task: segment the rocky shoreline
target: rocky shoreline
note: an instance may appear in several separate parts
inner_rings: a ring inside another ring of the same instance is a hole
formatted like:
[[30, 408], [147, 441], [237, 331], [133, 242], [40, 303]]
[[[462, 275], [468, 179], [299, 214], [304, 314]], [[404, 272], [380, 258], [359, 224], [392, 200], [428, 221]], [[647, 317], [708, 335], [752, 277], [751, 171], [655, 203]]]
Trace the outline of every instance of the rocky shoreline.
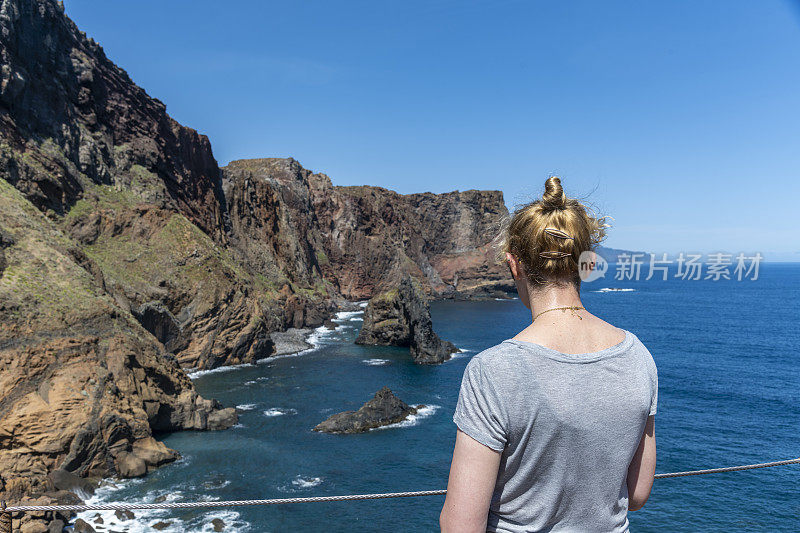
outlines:
[[[179, 452], [168, 448], [162, 443], [150, 437], [134, 443], [129, 454], [124, 457], [117, 471], [118, 478], [85, 478], [63, 469], [56, 469], [48, 475], [48, 484], [52, 489], [34, 498], [21, 498], [18, 502], [33, 505], [81, 504], [105, 483], [113, 483], [119, 479], [142, 477], [156, 468], [175, 461], [181, 457]], [[51, 531], [58, 531], [72, 523], [74, 530], [88, 533], [98, 531], [93, 525], [103, 527], [103, 523], [80, 519], [73, 521], [76, 513], [15, 513], [13, 517], [15, 525], [23, 531], [41, 531], [45, 533]], [[289, 328], [285, 331], [272, 333], [276, 348], [271, 357], [297, 354], [316, 347], [312, 341], [316, 330], [311, 328]], [[333, 321], [338, 312], [364, 311], [361, 302], [339, 302], [340, 307], [327, 319], [333, 330], [338, 325]], [[227, 429], [235, 423], [235, 408], [228, 408], [223, 411], [228, 414], [233, 413], [233, 418], [220, 429]], [[225, 523], [216, 518], [211, 524], [215, 531], [223, 531]], [[123, 516], [128, 519], [134, 514], [127, 510], [128, 515]], [[218, 421], [212, 420], [211, 425], [218, 424]]]

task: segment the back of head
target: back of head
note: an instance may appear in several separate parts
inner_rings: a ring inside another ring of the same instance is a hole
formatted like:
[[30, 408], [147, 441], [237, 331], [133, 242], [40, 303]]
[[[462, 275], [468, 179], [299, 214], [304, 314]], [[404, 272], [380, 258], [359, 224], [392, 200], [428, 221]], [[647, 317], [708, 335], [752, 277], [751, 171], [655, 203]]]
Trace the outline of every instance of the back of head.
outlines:
[[546, 180], [543, 197], [516, 209], [502, 236], [502, 252], [512, 253], [523, 265], [528, 279], [532, 285], [550, 283], [573, 283], [577, 288], [580, 284], [578, 262], [581, 253], [594, 249], [605, 237], [606, 219], [594, 217], [579, 200], [566, 197], [559, 178], [553, 176]]

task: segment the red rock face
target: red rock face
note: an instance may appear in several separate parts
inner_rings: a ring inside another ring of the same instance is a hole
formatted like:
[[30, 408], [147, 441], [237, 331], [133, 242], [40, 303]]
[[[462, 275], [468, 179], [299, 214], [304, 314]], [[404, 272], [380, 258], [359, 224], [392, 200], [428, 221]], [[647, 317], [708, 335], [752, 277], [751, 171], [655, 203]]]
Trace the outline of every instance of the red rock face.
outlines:
[[397, 283], [406, 273], [420, 280], [427, 293], [437, 297], [487, 297], [514, 289], [506, 271], [496, 261], [492, 243], [508, 213], [500, 191], [469, 191], [438, 194], [427, 193], [403, 195], [376, 186], [336, 187], [325, 174], [313, 174], [291, 159], [236, 160], [223, 169], [225, 192], [235, 243], [246, 251], [251, 260], [267, 268], [277, 266], [292, 275], [294, 281], [311, 284], [326, 280], [346, 299], [369, 299], [381, 285]]

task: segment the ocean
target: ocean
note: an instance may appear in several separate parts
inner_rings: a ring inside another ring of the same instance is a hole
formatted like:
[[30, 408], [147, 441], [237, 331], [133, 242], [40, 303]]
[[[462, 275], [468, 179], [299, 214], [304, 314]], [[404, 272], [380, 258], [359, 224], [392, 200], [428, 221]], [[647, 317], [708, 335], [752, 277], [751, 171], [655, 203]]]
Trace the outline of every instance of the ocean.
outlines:
[[[240, 409], [240, 425], [222, 432], [184, 432], [159, 436], [183, 458], [140, 479], [106, 485], [90, 500], [138, 502], [246, 499], [445, 489], [456, 431], [452, 418], [464, 367], [474, 354], [514, 335], [528, 324], [531, 316], [518, 299], [474, 302], [440, 301], [430, 305], [436, 332], [465, 351], [440, 366], [416, 366], [405, 348], [356, 346], [353, 342], [361, 324], [360, 312], [340, 313], [336, 330], [314, 334], [315, 348], [296, 355], [268, 359], [254, 365], [203, 373], [194, 378], [199, 393]], [[600, 280], [583, 285], [582, 296], [587, 309], [612, 323], [635, 333], [652, 352], [659, 374], [659, 403], [656, 417], [657, 473], [780, 460], [800, 456], [800, 310], [800, 264], [762, 264], [758, 280], [685, 281], [681, 279], [628, 281]], [[632, 532], [800, 531], [800, 464], [756, 470], [682, 478], [656, 480], [646, 508], [629, 514]], [[159, 521], [166, 532], [213, 531], [212, 519], [221, 518], [227, 532], [332, 531], [436, 532], [444, 496], [335, 503], [313, 503], [196, 511], [134, 511], [135, 520], [121, 520], [107, 512], [81, 514], [91, 524], [100, 513], [106, 530], [147, 531]], [[358, 435], [327, 435], [310, 430], [333, 412], [358, 408], [385, 384], [407, 403], [427, 406], [411, 420]], [[604, 292], [603, 288], [623, 288], [632, 290]]]

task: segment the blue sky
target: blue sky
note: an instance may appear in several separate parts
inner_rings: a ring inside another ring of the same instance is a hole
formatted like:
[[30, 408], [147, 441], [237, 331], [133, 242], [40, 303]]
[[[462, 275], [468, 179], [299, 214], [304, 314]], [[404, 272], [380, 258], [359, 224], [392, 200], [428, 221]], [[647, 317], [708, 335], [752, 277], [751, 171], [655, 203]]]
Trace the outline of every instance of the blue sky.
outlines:
[[403, 192], [501, 189], [510, 208], [538, 196], [549, 173], [560, 175], [569, 195], [585, 198], [600, 212], [615, 217], [607, 246], [660, 252], [698, 251], [763, 252], [771, 259], [800, 259], [800, 6], [790, 0], [727, 1], [426, 1], [378, 2], [154, 1], [120, 2], [66, 0], [66, 13], [151, 95], [164, 101], [171, 116], [209, 136], [220, 165], [239, 158], [294, 156], [308, 169], [327, 173], [337, 185], [371, 184]]

